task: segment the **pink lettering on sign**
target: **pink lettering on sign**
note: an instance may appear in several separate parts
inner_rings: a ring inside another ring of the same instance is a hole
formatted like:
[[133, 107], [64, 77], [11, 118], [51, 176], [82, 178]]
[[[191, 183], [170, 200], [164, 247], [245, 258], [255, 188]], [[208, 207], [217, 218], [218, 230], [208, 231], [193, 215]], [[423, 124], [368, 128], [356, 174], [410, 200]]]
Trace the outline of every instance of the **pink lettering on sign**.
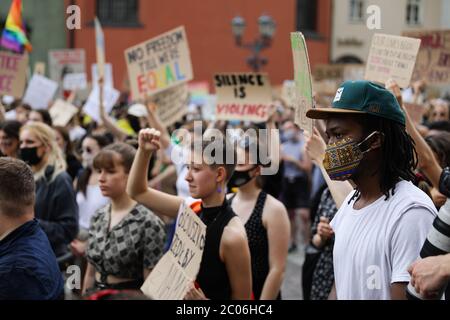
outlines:
[[21, 59], [21, 57], [19, 56], [9, 56], [0, 54], [0, 69], [8, 70], [12, 71], [16, 71], [18, 70], [18, 66]]
[[217, 108], [217, 112], [220, 114], [233, 115], [237, 115], [245, 117], [246, 116], [254, 116], [262, 118], [266, 118], [268, 110], [268, 106], [263, 104], [218, 104]]
[[12, 89], [12, 85], [14, 77], [12, 76], [4, 75], [0, 75], [0, 91], [11, 91]]

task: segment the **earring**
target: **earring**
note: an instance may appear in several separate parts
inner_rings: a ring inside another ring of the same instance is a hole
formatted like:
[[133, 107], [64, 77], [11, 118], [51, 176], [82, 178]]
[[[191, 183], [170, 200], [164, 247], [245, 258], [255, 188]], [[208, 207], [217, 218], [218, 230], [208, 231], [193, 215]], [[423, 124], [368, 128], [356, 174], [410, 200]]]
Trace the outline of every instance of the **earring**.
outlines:
[[219, 186], [217, 190], [218, 193], [221, 194], [223, 190], [221, 190], [223, 189]]

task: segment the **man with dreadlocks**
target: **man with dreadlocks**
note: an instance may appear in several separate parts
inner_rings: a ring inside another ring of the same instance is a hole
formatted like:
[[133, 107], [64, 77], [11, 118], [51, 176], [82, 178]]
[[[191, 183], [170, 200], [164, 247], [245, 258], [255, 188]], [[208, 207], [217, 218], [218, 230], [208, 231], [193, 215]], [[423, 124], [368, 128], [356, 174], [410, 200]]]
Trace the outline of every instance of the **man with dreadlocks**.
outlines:
[[307, 114], [309, 118], [326, 120], [326, 132], [329, 138], [324, 165], [331, 179], [336, 180], [352, 180], [357, 189], [349, 195], [330, 224], [335, 233], [334, 258], [335, 288], [329, 298], [352, 300], [406, 299], [405, 289], [410, 279], [407, 267], [419, 257], [420, 251], [437, 213], [431, 200], [412, 183], [415, 178], [413, 171], [417, 163], [417, 157], [414, 145], [405, 128], [405, 116], [393, 94], [380, 85], [366, 81], [349, 81], [342, 84], [338, 90], [331, 108], [310, 110]]

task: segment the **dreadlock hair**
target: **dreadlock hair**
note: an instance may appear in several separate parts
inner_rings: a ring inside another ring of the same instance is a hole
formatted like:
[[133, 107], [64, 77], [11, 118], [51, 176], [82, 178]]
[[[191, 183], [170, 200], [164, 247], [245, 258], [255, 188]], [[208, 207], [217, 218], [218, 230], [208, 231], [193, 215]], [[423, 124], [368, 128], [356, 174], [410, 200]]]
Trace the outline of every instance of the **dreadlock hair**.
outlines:
[[[382, 133], [381, 156], [380, 166], [378, 171], [373, 174], [380, 172], [380, 177], [379, 186], [385, 197], [385, 201], [395, 194], [395, 185], [402, 180], [416, 182], [414, 171], [417, 166], [418, 160], [417, 153], [415, 147], [414, 141], [406, 131], [405, 127], [398, 123], [384, 118], [371, 115], [362, 115], [358, 120], [362, 127], [365, 137], [375, 131]], [[349, 205], [355, 198], [357, 202], [361, 196], [360, 190], [356, 189], [356, 191], [348, 203]]]

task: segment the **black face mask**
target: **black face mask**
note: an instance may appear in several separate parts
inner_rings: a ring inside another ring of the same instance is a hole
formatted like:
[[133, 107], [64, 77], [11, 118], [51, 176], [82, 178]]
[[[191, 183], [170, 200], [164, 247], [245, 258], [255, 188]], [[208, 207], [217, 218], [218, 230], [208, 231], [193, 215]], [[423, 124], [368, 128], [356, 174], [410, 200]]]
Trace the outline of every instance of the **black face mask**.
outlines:
[[250, 171], [254, 170], [256, 168], [255, 167], [245, 171], [235, 171], [233, 175], [227, 185], [229, 190], [233, 189], [234, 188], [239, 188], [245, 185], [251, 181], [254, 178], [250, 176]]
[[30, 148], [21, 148], [20, 151], [19, 155], [21, 160], [22, 160], [26, 163], [31, 166], [39, 164], [41, 162], [42, 158], [37, 155], [37, 151], [38, 147], [34, 147]]

